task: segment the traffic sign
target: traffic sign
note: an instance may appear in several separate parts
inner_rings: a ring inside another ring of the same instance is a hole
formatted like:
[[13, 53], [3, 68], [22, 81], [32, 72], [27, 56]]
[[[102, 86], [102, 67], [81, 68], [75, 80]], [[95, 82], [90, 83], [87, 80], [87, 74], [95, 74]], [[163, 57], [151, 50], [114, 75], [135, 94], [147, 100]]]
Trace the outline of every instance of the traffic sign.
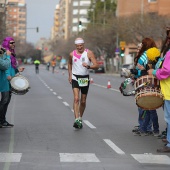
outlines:
[[124, 41], [120, 41], [120, 47], [125, 47], [126, 46], [126, 42]]

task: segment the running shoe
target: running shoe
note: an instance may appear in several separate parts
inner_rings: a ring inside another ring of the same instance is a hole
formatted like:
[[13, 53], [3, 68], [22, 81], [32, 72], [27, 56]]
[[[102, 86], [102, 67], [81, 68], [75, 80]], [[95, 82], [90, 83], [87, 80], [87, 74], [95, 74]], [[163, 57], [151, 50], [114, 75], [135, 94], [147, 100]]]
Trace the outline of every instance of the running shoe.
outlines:
[[132, 132], [136, 132], [139, 131], [139, 126], [134, 126], [134, 129], [133, 127]]
[[3, 128], [4, 127], [13, 127], [14, 125], [9, 123], [6, 121], [1, 124]]
[[153, 136], [158, 137], [160, 133], [159, 134], [159, 130], [158, 132], [153, 132]]
[[156, 137], [158, 137], [158, 139], [162, 139], [166, 138], [167, 134], [167, 131], [164, 131]]
[[76, 122], [74, 122], [73, 127], [78, 129], [78, 126]]
[[154, 136], [154, 133], [151, 131], [147, 131], [148, 136]]
[[145, 132], [138, 131], [133, 133], [134, 135], [135, 136], [146, 136], [150, 135], [146, 132]]
[[78, 128], [76, 129], [80, 129], [84, 126], [82, 126], [82, 122], [80, 120], [76, 120], [73, 125], [73, 127]]

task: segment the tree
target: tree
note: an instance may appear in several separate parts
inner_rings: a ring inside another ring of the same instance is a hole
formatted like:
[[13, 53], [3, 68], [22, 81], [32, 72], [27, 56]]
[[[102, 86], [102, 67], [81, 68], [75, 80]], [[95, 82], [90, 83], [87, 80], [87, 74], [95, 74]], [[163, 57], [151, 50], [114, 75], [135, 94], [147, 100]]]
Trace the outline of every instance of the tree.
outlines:
[[144, 14], [142, 19], [141, 21], [141, 16], [140, 14], [136, 14], [128, 17], [120, 17], [118, 21], [114, 23], [115, 29], [117, 29], [118, 30], [120, 37], [119, 36], [120, 39], [125, 41], [128, 43], [132, 43], [136, 44], [140, 42], [141, 42], [142, 39], [146, 37], [150, 37], [154, 39], [155, 41], [159, 41], [164, 39], [165, 27], [170, 24], [170, 20], [168, 16], [160, 16], [157, 14]]

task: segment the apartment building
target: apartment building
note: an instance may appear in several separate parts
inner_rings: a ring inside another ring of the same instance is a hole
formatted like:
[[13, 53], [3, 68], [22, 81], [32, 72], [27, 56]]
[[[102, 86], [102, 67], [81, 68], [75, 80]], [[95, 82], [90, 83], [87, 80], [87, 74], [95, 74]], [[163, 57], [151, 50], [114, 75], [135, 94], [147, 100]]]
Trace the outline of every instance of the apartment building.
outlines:
[[[54, 25], [56, 33], [53, 34], [55, 34], [57, 38], [67, 39], [73, 36], [78, 34], [78, 32], [83, 31], [86, 27], [89, 22], [88, 19], [88, 11], [89, 7], [91, 4], [91, 0], [60, 0], [58, 5], [56, 9]], [[78, 24], [81, 23], [81, 26]]]
[[25, 0], [8, 0], [7, 10], [6, 17], [6, 27], [7, 35], [11, 36], [18, 39], [21, 43], [26, 41], [26, 5]]
[[[5, 12], [5, 8], [6, 0], [0, 0], [0, 13], [3, 13]], [[0, 15], [1, 15], [2, 14], [0, 14]]]
[[70, 26], [71, 35], [74, 35], [78, 34], [79, 31], [83, 31], [84, 28], [85, 30], [88, 23], [89, 23], [88, 16], [88, 11], [91, 4], [91, 0], [72, 0], [72, 11], [70, 21], [71, 19]]
[[5, 22], [6, 18], [6, 14], [5, 16], [6, 10], [6, 6], [7, 0], [0, 0], [0, 42], [2, 42], [2, 41], [5, 36], [6, 30], [5, 26], [6, 20]]
[[59, 9], [59, 4], [57, 4], [54, 12], [54, 24], [51, 31], [51, 39], [54, 39], [55, 37], [59, 37], [58, 33], [59, 31], [59, 11], [60, 7]]
[[157, 13], [159, 15], [170, 15], [169, 4], [170, 6], [170, 0], [118, 0], [117, 3], [117, 16], [124, 16], [131, 15], [135, 13], [143, 14], [148, 13]]
[[[56, 19], [54, 23], [55, 27], [57, 32], [55, 33], [57, 38], [63, 39], [67, 39], [68, 37], [68, 30], [69, 14], [69, 8], [71, 1], [72, 0], [60, 0], [58, 6], [58, 8], [56, 10], [56, 14], [55, 19]], [[59, 25], [55, 25], [56, 23]]]

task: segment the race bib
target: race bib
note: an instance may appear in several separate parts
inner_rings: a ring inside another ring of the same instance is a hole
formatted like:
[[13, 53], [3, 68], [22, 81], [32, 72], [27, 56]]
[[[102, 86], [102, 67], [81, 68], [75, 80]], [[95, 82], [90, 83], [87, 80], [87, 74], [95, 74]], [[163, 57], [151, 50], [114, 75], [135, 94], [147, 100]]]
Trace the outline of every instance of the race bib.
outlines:
[[80, 87], [83, 87], [88, 86], [88, 78], [78, 78], [78, 83]]

